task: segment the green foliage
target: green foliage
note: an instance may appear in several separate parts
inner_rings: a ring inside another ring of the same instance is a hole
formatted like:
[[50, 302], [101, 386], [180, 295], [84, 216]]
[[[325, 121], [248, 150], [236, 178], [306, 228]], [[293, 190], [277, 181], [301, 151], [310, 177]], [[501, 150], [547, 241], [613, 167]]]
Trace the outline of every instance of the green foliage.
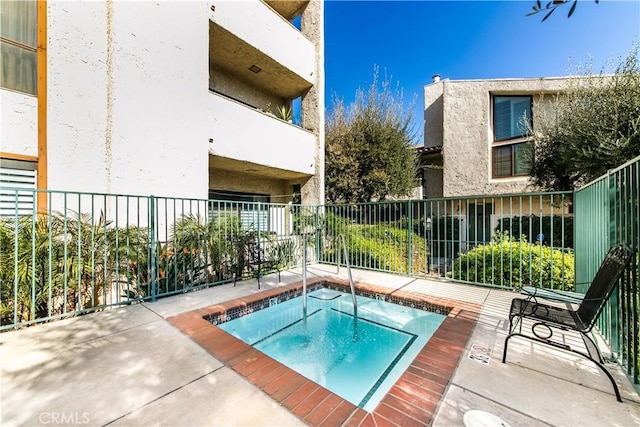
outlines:
[[640, 70], [638, 45], [635, 44], [628, 56], [615, 69], [613, 74], [602, 73], [594, 75], [589, 67], [572, 81], [569, 90], [556, 94], [553, 98], [553, 114], [548, 114], [543, 107], [534, 110], [535, 128], [531, 130], [535, 146], [533, 159], [532, 178], [537, 187], [552, 190], [571, 190], [600, 176], [640, 154]]
[[241, 224], [237, 214], [220, 213], [212, 220], [207, 220], [191, 214], [183, 216], [173, 225], [169, 242], [159, 244], [156, 249], [158, 264], [159, 285], [158, 293], [171, 292], [201, 282], [210, 282], [223, 280], [227, 278], [223, 276], [224, 264], [237, 257], [237, 240], [247, 235], [241, 228]]
[[503, 231], [512, 236], [518, 236], [522, 235], [529, 241], [534, 241], [540, 233], [544, 234], [545, 238], [542, 244], [546, 246], [552, 246], [556, 248], [573, 248], [573, 216], [562, 216], [558, 215], [552, 216], [541, 216], [532, 215], [530, 216], [522, 216], [506, 217], [500, 218], [495, 230], [497, 232]]
[[[333, 238], [341, 234], [345, 236], [348, 254], [351, 266], [358, 268], [374, 269], [402, 273], [407, 273], [407, 259], [411, 256], [413, 273], [426, 272], [427, 268], [428, 251], [425, 240], [416, 234], [412, 234], [411, 255], [409, 252], [408, 236], [406, 227], [396, 227], [386, 224], [361, 224], [353, 223], [347, 219], [334, 214], [327, 214], [325, 220], [327, 234]], [[337, 254], [338, 246], [335, 239], [326, 245], [322, 255], [325, 262], [337, 262]], [[340, 251], [344, 250], [340, 247]]]
[[523, 237], [519, 242], [510, 237], [507, 233], [496, 235], [492, 241], [485, 245], [481, 245], [458, 257], [453, 264], [452, 278], [471, 282], [492, 284], [498, 286], [519, 288], [523, 286], [536, 286], [571, 291], [575, 289], [574, 259], [573, 253], [530, 243]]
[[286, 121], [292, 121], [293, 117], [293, 112], [291, 108], [287, 105], [282, 105], [278, 107], [277, 108], [277, 113], [279, 118]]
[[[157, 275], [157, 294], [173, 292], [202, 283], [226, 279], [220, 276], [223, 264], [237, 256], [236, 243], [238, 236], [248, 236], [241, 228], [237, 214], [222, 214], [209, 221], [190, 215], [183, 216], [173, 225], [168, 242], [159, 242], [150, 248], [149, 229], [129, 226], [117, 228], [101, 215], [97, 221], [92, 215], [70, 213], [65, 217], [55, 213], [50, 215], [26, 216], [19, 217], [17, 225], [13, 220], [0, 220], [0, 292], [2, 296], [0, 303], [0, 317], [4, 323], [13, 323], [14, 316], [21, 322], [96, 307], [117, 301], [125, 302], [130, 299], [143, 298], [151, 294], [151, 260], [155, 258]], [[120, 283], [122, 295], [114, 295]]]
[[[459, 216], [443, 215], [441, 216], [424, 217], [417, 221], [414, 221], [414, 230], [418, 235], [423, 236], [427, 239], [433, 257], [454, 258], [460, 251], [460, 230], [461, 220]], [[427, 229], [427, 219], [431, 219], [430, 230]]]
[[299, 250], [293, 239], [289, 238], [275, 242], [269, 246], [267, 258], [277, 260], [277, 267], [283, 269], [291, 266], [295, 264], [296, 254]]
[[417, 156], [411, 145], [414, 135], [411, 128], [412, 108], [405, 108], [402, 101], [403, 95], [399, 89], [392, 90], [390, 79], [382, 82], [380, 91], [378, 85], [378, 73], [376, 68], [374, 75], [373, 82], [368, 91], [357, 90], [355, 102], [347, 107], [338, 99], [334, 98], [332, 110], [327, 113], [325, 145], [325, 182], [327, 199], [332, 203], [352, 203], [380, 201], [390, 197], [408, 196], [414, 186], [417, 169]]
[[111, 284], [125, 278], [133, 286], [140, 283], [135, 278], [146, 277], [147, 270], [141, 271], [139, 265], [147, 265], [148, 251], [148, 230], [131, 227], [116, 229], [101, 217], [95, 222], [89, 214], [72, 214], [65, 218], [58, 214], [19, 217], [17, 224], [12, 220], [0, 220], [0, 291], [3, 297], [0, 306], [1, 317], [11, 324], [14, 314], [19, 322], [95, 307], [105, 303]]

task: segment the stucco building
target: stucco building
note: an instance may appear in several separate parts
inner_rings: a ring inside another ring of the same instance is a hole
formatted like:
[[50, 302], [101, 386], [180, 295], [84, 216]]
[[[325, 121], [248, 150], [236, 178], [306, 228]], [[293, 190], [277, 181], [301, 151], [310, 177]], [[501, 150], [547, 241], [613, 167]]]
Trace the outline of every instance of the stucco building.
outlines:
[[426, 197], [453, 197], [477, 195], [508, 194], [536, 191], [530, 184], [530, 138], [523, 120], [531, 121], [535, 110], [552, 111], [553, 95], [567, 89], [572, 78], [564, 77], [512, 79], [456, 80], [441, 79], [436, 74], [432, 83], [424, 87], [424, 146], [426, 151], [431, 153], [429, 175], [425, 177]]
[[[3, 185], [42, 189], [254, 201], [320, 203], [324, 201], [324, 127], [323, 0], [102, 1], [74, 2], [21, 0], [1, 2], [2, 105], [0, 151]], [[44, 193], [37, 202], [42, 209], [47, 202]]]
[[[435, 215], [454, 217], [461, 225], [459, 229], [460, 250], [488, 241], [500, 227], [500, 219], [515, 217], [535, 217], [537, 223], [552, 223], [552, 216], [567, 218], [572, 216], [571, 198], [562, 196], [525, 195], [541, 191], [532, 185], [530, 175], [532, 142], [526, 121], [535, 128], [534, 113], [552, 114], [554, 96], [572, 85], [572, 77], [509, 79], [466, 80], [441, 79], [437, 74], [424, 89], [424, 146], [422, 154], [424, 197], [428, 199], [448, 198], [430, 205]], [[533, 242], [540, 230], [533, 232], [526, 233]]]

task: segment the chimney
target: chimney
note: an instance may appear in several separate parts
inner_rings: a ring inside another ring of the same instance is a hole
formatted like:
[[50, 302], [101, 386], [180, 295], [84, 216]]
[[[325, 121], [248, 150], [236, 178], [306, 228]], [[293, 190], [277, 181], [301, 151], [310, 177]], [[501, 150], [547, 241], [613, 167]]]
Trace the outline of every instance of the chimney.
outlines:
[[436, 74], [432, 76], [432, 82], [434, 83], [438, 83], [440, 80], [440, 75], [438, 74]]

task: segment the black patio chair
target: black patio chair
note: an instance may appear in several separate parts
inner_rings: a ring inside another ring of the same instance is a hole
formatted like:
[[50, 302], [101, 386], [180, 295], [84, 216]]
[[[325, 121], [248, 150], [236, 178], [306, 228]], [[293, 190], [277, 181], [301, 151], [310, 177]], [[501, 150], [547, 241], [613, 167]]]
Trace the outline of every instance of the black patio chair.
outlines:
[[[509, 315], [510, 327], [509, 334], [505, 339], [502, 363], [506, 363], [507, 352], [509, 340], [514, 337], [521, 337], [578, 354], [592, 361], [602, 370], [612, 383], [617, 401], [622, 402], [618, 388], [612, 376], [604, 366], [604, 360], [597, 346], [589, 334], [594, 326], [605, 304], [612, 293], [620, 277], [632, 259], [633, 252], [627, 245], [616, 245], [611, 248], [603, 261], [582, 301], [577, 309], [573, 309], [574, 305], [567, 303], [566, 308], [537, 302], [540, 297], [532, 295], [528, 298], [517, 298], [512, 301]], [[562, 331], [574, 331], [579, 332], [586, 347], [586, 352], [580, 348], [575, 348], [565, 342], [553, 340], [554, 329]], [[521, 333], [524, 319], [532, 320], [531, 335]]]

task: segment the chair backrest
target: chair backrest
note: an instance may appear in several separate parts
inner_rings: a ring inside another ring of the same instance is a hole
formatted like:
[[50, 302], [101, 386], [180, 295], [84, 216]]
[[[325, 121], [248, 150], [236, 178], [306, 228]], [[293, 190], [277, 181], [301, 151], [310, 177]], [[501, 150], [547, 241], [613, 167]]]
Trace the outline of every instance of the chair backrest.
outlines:
[[602, 263], [584, 297], [583, 301], [577, 311], [577, 314], [589, 331], [593, 327], [605, 304], [613, 291], [618, 280], [632, 259], [633, 251], [626, 245], [616, 245], [611, 248]]

